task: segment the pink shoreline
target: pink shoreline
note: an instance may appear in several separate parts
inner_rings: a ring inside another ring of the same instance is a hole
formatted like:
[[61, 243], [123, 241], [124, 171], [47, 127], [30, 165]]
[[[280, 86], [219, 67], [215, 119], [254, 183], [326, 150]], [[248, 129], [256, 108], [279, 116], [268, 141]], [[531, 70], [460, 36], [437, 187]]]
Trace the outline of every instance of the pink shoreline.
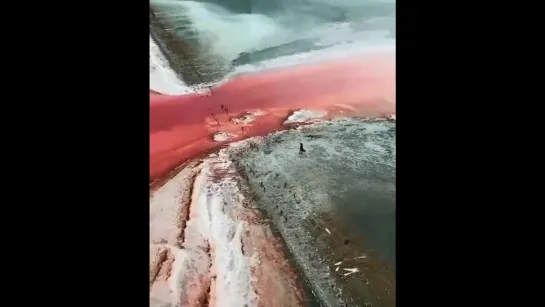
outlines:
[[[258, 307], [307, 306], [300, 282], [287, 260], [280, 243], [266, 224], [235, 185], [236, 171], [223, 150], [199, 160], [194, 159], [214, 149], [235, 141], [290, 127], [283, 123], [293, 111], [301, 109], [325, 111], [327, 118], [338, 116], [386, 116], [395, 114], [395, 53], [382, 54], [366, 54], [341, 60], [270, 71], [238, 77], [214, 89], [213, 96], [194, 94], [175, 96], [164, 95], [150, 90], [150, 180], [168, 181], [153, 188], [150, 198], [150, 306], [160, 306], [168, 303], [192, 307], [245, 305]], [[171, 178], [166, 177], [176, 168], [180, 170]], [[221, 134], [222, 138], [212, 138]]]
[[[330, 117], [335, 115], [358, 116], [387, 116], [395, 113], [395, 52], [379, 54], [364, 54], [341, 60], [298, 66], [287, 69], [279, 69], [238, 77], [214, 89], [214, 95], [193, 94], [174, 96], [157, 94], [150, 90], [150, 180], [160, 179], [177, 166], [186, 161], [227, 143], [266, 133], [283, 128], [285, 119], [295, 110], [301, 109], [322, 110], [327, 112]], [[251, 110], [258, 110], [264, 113], [248, 123], [234, 123], [231, 117], [238, 117]], [[229, 134], [229, 139], [222, 142], [214, 141], [212, 136], [219, 132]], [[222, 105], [228, 108], [228, 113], [223, 109]]]

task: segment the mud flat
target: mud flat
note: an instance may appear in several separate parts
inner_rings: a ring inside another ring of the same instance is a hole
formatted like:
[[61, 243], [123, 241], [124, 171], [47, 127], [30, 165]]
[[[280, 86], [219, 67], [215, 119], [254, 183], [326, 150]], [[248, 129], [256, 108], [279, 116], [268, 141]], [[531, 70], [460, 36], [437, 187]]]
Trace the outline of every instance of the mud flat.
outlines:
[[[265, 217], [272, 221], [284, 239], [289, 250], [319, 301], [326, 306], [368, 306], [395, 307], [395, 121], [349, 119], [325, 122], [273, 134], [265, 138], [249, 140], [242, 145], [230, 147], [229, 153], [249, 190], [243, 191], [253, 200]], [[299, 154], [299, 143], [303, 143], [306, 150], [304, 154]], [[381, 223], [372, 223], [375, 219]]]

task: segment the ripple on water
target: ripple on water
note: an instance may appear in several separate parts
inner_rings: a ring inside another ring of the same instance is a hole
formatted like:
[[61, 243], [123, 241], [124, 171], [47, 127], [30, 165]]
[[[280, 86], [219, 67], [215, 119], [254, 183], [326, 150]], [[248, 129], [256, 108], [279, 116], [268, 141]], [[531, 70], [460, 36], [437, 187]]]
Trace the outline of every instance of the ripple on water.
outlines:
[[[303, 273], [312, 285], [313, 290], [320, 300], [329, 305], [337, 305], [339, 301], [350, 304], [381, 306], [395, 306], [395, 171], [396, 164], [395, 141], [395, 122], [390, 121], [346, 119], [315, 124], [299, 129], [276, 133], [256, 143], [251, 150], [232, 154], [234, 159], [248, 180], [260, 209], [275, 223]], [[299, 143], [304, 143], [305, 153], [299, 154]]]

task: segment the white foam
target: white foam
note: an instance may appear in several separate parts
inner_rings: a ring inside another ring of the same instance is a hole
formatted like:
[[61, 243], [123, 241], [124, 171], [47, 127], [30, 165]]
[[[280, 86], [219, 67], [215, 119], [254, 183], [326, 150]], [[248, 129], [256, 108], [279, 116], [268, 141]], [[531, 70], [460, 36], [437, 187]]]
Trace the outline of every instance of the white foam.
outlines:
[[266, 114], [267, 113], [261, 110], [249, 110], [244, 114], [238, 117], [233, 117], [231, 118], [231, 122], [238, 124], [246, 125], [252, 123], [257, 117], [262, 116]]
[[151, 36], [150, 37], [150, 89], [159, 93], [174, 95], [185, 94], [195, 92], [182, 81], [178, 78], [176, 74], [170, 67], [167, 60]]
[[230, 134], [226, 132], [219, 132], [221, 133], [214, 134], [213, 139], [217, 142], [222, 142], [227, 141], [231, 138], [231, 134]]
[[394, 59], [396, 49], [394, 44], [387, 43], [381, 44], [359, 42], [355, 43], [347, 43], [334, 46], [324, 49], [316, 51], [299, 53], [294, 55], [286, 56], [263, 61], [256, 64], [249, 64], [237, 66], [235, 70], [227, 75], [223, 81], [230, 79], [238, 75], [266, 70], [289, 67], [305, 64], [313, 63], [332, 60], [339, 59], [349, 56], [364, 54], [384, 54], [391, 55]]
[[296, 110], [298, 111], [293, 112], [293, 114], [288, 117], [284, 124], [297, 123], [305, 122], [310, 120], [313, 119], [320, 118], [327, 114], [323, 111], [301, 110]]
[[[293, 3], [295, 10], [287, 9], [275, 13], [259, 14], [239, 14], [228, 11], [218, 5], [193, 1], [165, 0], [154, 0], [153, 4], [161, 9], [171, 20], [174, 26], [190, 23], [190, 30], [182, 34], [199, 40], [203, 50], [207, 50], [214, 59], [218, 59], [218, 65], [227, 65], [242, 52], [250, 52], [304, 39], [315, 41], [315, 46], [330, 46], [323, 49], [279, 57], [255, 63], [238, 66], [220, 80], [208, 86], [216, 86], [242, 74], [328, 60], [333, 60], [361, 53], [389, 53], [395, 57], [395, 38], [391, 37], [390, 29], [395, 22], [395, 15], [383, 15], [371, 18], [368, 16], [358, 21], [329, 22], [324, 23], [320, 20], [297, 9], [297, 5]], [[156, 72], [150, 72], [150, 87], [159, 92], [170, 94], [185, 94], [193, 91], [178, 79], [160, 53], [157, 53], [155, 62], [162, 63]], [[352, 7], [365, 6], [372, 2], [389, 2], [389, 0], [370, 0], [363, 2], [356, 0], [345, 0], [341, 3], [337, 1], [327, 0], [316, 1], [342, 7], [349, 12]], [[362, 28], [354, 25], [358, 23], [367, 25]], [[154, 44], [150, 39], [150, 53]]]
[[175, 19], [174, 26], [176, 26], [176, 19], [186, 19], [190, 21], [192, 30], [197, 33], [197, 37], [201, 44], [210, 48], [213, 53], [220, 56], [228, 63], [234, 59], [242, 52], [246, 52], [257, 48], [260, 49], [284, 43], [287, 32], [278, 22], [268, 16], [256, 14], [234, 14], [215, 4], [192, 1], [164, 0], [153, 0], [154, 5], [162, 7], [169, 12], [169, 16]]
[[[167, 0], [154, 0], [153, 4], [165, 12], [181, 35], [198, 40], [204, 50], [221, 59], [223, 65], [228, 65], [243, 52], [252, 52], [269, 48], [292, 42], [313, 40], [316, 46], [324, 46], [360, 42], [360, 46], [395, 45], [395, 39], [391, 38], [393, 25], [395, 25], [395, 16], [382, 13], [383, 26], [377, 23], [377, 17], [361, 16], [355, 20], [336, 22], [330, 21], [326, 22], [321, 18], [302, 8], [299, 4], [286, 2], [281, 5], [283, 9], [279, 10], [254, 12], [250, 14], [233, 13], [216, 4], [193, 1]], [[368, 6], [373, 0], [363, 2], [355, 0], [346, 1], [342, 4], [334, 0], [321, 0], [334, 7], [341, 7], [345, 12], [349, 12], [354, 8], [361, 10], [361, 6]], [[190, 30], [183, 30], [189, 24]], [[366, 24], [362, 28], [359, 24]], [[386, 0], [378, 0], [379, 3]]]

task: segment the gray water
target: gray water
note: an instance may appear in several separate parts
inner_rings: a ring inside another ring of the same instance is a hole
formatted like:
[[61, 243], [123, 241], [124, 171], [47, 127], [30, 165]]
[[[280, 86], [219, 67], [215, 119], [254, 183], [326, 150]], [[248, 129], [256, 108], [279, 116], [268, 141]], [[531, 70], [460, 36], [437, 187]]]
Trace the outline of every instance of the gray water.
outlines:
[[[275, 1], [259, 0], [246, 1], [242, 0], [206, 0], [202, 1], [221, 6], [234, 13], [241, 14], [258, 14], [268, 16], [277, 20], [295, 33], [307, 31], [316, 26], [324, 28], [328, 25], [333, 26], [337, 24], [346, 24], [350, 32], [383, 30], [385, 37], [395, 38], [395, 2], [389, 1], [376, 1], [362, 0], [358, 1], [312, 0], [279, 0]], [[288, 39], [283, 43], [263, 48], [257, 48], [243, 52], [231, 63], [235, 65], [254, 63], [273, 58], [322, 49], [334, 43], [320, 45], [319, 41], [321, 32], [304, 38], [297, 38], [294, 34], [292, 39]]]
[[[272, 135], [258, 145], [256, 149], [236, 156], [235, 159], [247, 177], [250, 185], [255, 192], [258, 205], [277, 226], [307, 279], [311, 281], [314, 291], [321, 301], [331, 306], [337, 306], [340, 302], [355, 306], [362, 306], [368, 302], [376, 306], [395, 306], [395, 164], [395, 122], [355, 119], [323, 123], [299, 130], [292, 130]], [[368, 263], [352, 263], [352, 267], [359, 267], [364, 272], [349, 279], [339, 278], [339, 273], [331, 270], [332, 263], [362, 254], [370, 254]], [[305, 153], [299, 154], [299, 143], [304, 143]], [[376, 276], [365, 281], [367, 270]], [[387, 279], [385, 287], [382, 279]], [[327, 234], [325, 227], [332, 233]]]
[[395, 45], [395, 1], [391, 0], [203, 0], [196, 1], [177, 0], [152, 0], [151, 5], [158, 10], [158, 15], [169, 23], [178, 36], [188, 43], [205, 63], [213, 62], [217, 69], [227, 73], [242, 65], [257, 65], [263, 61], [305, 53], [313, 52], [334, 46], [363, 43], [367, 46], [384, 45]]

